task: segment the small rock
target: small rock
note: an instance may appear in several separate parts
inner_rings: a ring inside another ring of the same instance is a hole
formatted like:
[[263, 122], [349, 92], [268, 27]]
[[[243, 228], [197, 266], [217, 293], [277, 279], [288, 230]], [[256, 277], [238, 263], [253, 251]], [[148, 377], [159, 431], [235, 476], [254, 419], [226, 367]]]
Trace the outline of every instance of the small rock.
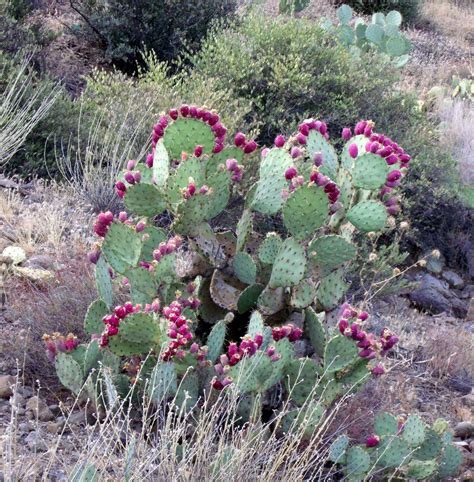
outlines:
[[442, 276], [448, 283], [452, 288], [458, 289], [462, 289], [464, 286], [464, 280], [456, 273], [452, 271], [443, 271]]
[[37, 418], [42, 421], [50, 421], [54, 419], [54, 415], [47, 405], [45, 401], [38, 396], [34, 396], [28, 400], [26, 405], [26, 409], [32, 412], [35, 418]]
[[12, 407], [18, 407], [16, 408], [23, 407], [25, 404], [25, 398], [16, 390], [15, 392], [10, 398], [9, 402]]
[[0, 376], [0, 398], [8, 398], [12, 396], [13, 392], [12, 387], [15, 385], [16, 381], [15, 377], [14, 377], [10, 375], [4, 375]]
[[24, 267], [19, 267], [15, 266], [13, 271], [15, 275], [26, 279], [32, 282], [45, 282], [54, 279], [55, 274], [51, 271], [40, 269], [36, 269]]
[[25, 439], [26, 444], [27, 444], [30, 449], [36, 452], [45, 452], [49, 449], [47, 444], [38, 431], [34, 431], [29, 433], [29, 434]]
[[56, 270], [56, 264], [55, 260], [52, 256], [44, 255], [34, 255], [27, 260], [24, 264], [25, 267], [36, 269], [47, 270]]
[[53, 421], [46, 423], [46, 430], [50, 433], [52, 434], [56, 434], [61, 431], [64, 425], [64, 423], [56, 422], [51, 422]]
[[466, 406], [474, 409], [474, 393], [472, 390], [469, 394], [462, 397], [461, 398], [462, 401]]
[[18, 429], [20, 433], [26, 433], [30, 431], [30, 427], [29, 423], [25, 422], [21, 422], [23, 423], [18, 424]]
[[33, 391], [30, 387], [23, 386], [19, 386], [17, 390], [22, 396], [28, 398], [32, 396], [33, 396], [34, 392]]
[[2, 255], [3, 256], [10, 258], [12, 261], [13, 265], [17, 265], [22, 263], [22, 262], [26, 260], [26, 253], [23, 249], [23, 248], [16, 246], [8, 246], [3, 250]]
[[468, 438], [474, 435], [474, 423], [470, 422], [459, 422], [454, 428], [454, 433], [455, 437], [458, 437], [463, 439]]

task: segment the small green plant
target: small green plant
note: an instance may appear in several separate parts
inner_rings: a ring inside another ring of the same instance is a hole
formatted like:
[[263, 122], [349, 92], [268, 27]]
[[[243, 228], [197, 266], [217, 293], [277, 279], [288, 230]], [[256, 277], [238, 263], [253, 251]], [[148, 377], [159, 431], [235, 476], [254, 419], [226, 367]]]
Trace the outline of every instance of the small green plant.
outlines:
[[404, 479], [427, 480], [442, 480], [457, 476], [463, 457], [459, 448], [452, 444], [452, 434], [448, 429], [448, 424], [445, 420], [439, 419], [430, 427], [425, 424], [419, 416], [411, 415], [407, 418], [397, 418], [388, 413], [379, 413], [376, 418], [374, 424], [375, 434], [367, 439], [365, 446], [357, 445], [349, 446], [349, 439], [344, 435], [335, 440], [329, 450], [331, 460], [344, 468], [344, 472], [350, 481], [369, 478], [376, 473], [380, 476], [393, 474]]
[[350, 6], [343, 4], [338, 8], [337, 13], [340, 24], [335, 26], [330, 20], [326, 20], [321, 24], [324, 28], [335, 32], [343, 43], [349, 46], [352, 52], [355, 56], [359, 56], [361, 51], [366, 51], [372, 48], [376, 48], [379, 52], [388, 56], [392, 61], [396, 67], [401, 68], [408, 62], [411, 45], [410, 41], [400, 32], [400, 28], [402, 21], [402, 16], [399, 12], [394, 10], [389, 12], [385, 15], [381, 12], [373, 13], [371, 23], [367, 24], [362, 18], [357, 18], [352, 25], [348, 24], [352, 21], [353, 12]]
[[290, 14], [297, 13], [305, 9], [309, 4], [311, 0], [280, 0], [279, 7], [279, 12], [283, 14]]
[[413, 24], [417, 20], [419, 12], [419, 0], [347, 0], [339, 3], [345, 3], [352, 7], [357, 13], [368, 15], [371, 15], [377, 12], [381, 12], [385, 14], [393, 10], [396, 10], [400, 12], [408, 23]]

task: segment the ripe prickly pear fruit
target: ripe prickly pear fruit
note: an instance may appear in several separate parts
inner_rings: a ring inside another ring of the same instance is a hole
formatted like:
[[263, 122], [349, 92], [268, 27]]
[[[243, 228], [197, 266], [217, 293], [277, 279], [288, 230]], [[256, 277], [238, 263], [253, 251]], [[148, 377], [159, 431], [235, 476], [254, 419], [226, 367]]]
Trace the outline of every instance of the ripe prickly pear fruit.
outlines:
[[285, 178], [288, 180], [290, 180], [294, 178], [297, 174], [297, 170], [294, 166], [290, 166], [285, 172]]
[[146, 225], [145, 222], [141, 221], [139, 222], [138, 222], [135, 228], [135, 229], [137, 233], [141, 232], [145, 229]]
[[347, 127], [346, 127], [342, 129], [342, 136], [343, 140], [348, 141], [352, 136], [351, 129]]
[[135, 168], [136, 164], [136, 160], [129, 160], [127, 163], [127, 169], [131, 171], [132, 170]]
[[247, 144], [244, 145], [244, 153], [249, 154], [253, 152], [257, 149], [257, 143], [253, 140], [250, 141], [245, 143]]
[[141, 172], [139, 171], [137, 171], [133, 174], [135, 183], [139, 183], [141, 180]]
[[198, 110], [196, 106], [191, 106], [189, 110], [190, 117], [197, 118], [198, 114]]
[[305, 135], [304, 135], [301, 133], [299, 133], [296, 138], [297, 138], [297, 141], [302, 145], [306, 145], [307, 140]]
[[209, 118], [208, 123], [211, 127], [215, 125], [219, 122], [219, 115], [215, 114], [216, 113], [211, 113], [210, 117]]
[[285, 139], [283, 135], [279, 134], [281, 135], [277, 135], [274, 141], [275, 146], [279, 148], [281, 148], [283, 147], [285, 143]]
[[197, 145], [194, 150], [194, 156], [196, 157], [200, 157], [202, 155], [203, 151], [203, 146], [199, 145]]
[[402, 174], [400, 170], [392, 170], [387, 176], [387, 181], [390, 182], [395, 182], [399, 180], [402, 176]]
[[226, 162], [226, 169], [229, 171], [235, 171], [238, 167], [238, 161], [235, 159], [227, 159]]
[[297, 158], [301, 156], [302, 152], [298, 147], [294, 146], [295, 147], [292, 147], [290, 154], [293, 159]]
[[366, 439], [366, 447], [370, 448], [375, 447], [378, 445], [380, 440], [378, 436], [374, 435], [373, 435]]
[[96, 264], [98, 261], [100, 257], [101, 252], [98, 250], [93, 250], [88, 253], [88, 259], [91, 263]]
[[313, 157], [313, 162], [315, 166], [320, 167], [323, 163], [323, 154], [320, 152], [316, 152]]
[[301, 134], [305, 137], [308, 136], [310, 129], [308, 124], [304, 123], [303, 123], [299, 125], [298, 129]]
[[180, 112], [183, 117], [187, 117], [189, 114], [189, 106], [186, 104], [182, 104], [180, 108]]
[[148, 168], [154, 167], [153, 166], [153, 156], [152, 154], [148, 154], [146, 158], [146, 164]]
[[223, 143], [216, 143], [214, 146], [212, 153], [216, 154], [220, 152], [224, 149], [224, 147]]
[[235, 136], [234, 138], [234, 142], [235, 146], [239, 147], [244, 145], [246, 141], [246, 137], [245, 136], [242, 132], [238, 132]]
[[357, 123], [354, 130], [355, 135], [360, 135], [364, 133], [365, 129], [367, 126], [367, 122], [365, 121], [361, 121]]
[[171, 109], [169, 112], [170, 117], [174, 120], [178, 119], [179, 113], [177, 109]]
[[380, 363], [371, 369], [371, 373], [375, 376], [379, 376], [384, 374], [385, 373], [385, 369], [383, 365]]
[[358, 155], [358, 149], [357, 144], [354, 143], [350, 145], [348, 149], [349, 154], [352, 158], [356, 158]]
[[132, 184], [132, 185], [135, 184], [135, 180], [134, 176], [132, 172], [129, 171], [124, 174], [124, 179], [125, 179], [127, 183]]

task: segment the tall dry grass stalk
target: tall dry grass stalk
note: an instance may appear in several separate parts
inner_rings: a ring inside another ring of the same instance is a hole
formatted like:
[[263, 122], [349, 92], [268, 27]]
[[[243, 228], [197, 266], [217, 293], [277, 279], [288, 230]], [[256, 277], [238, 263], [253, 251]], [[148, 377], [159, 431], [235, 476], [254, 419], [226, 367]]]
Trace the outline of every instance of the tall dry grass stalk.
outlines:
[[[31, 57], [27, 55], [22, 58], [15, 76], [8, 80], [5, 90], [2, 94], [0, 101], [0, 168], [4, 166], [20, 148], [31, 131], [46, 115], [60, 94], [59, 84], [52, 88], [47, 84], [34, 85], [34, 77], [28, 73]], [[0, 74], [0, 78], [4, 77], [6, 67], [5, 66]]]

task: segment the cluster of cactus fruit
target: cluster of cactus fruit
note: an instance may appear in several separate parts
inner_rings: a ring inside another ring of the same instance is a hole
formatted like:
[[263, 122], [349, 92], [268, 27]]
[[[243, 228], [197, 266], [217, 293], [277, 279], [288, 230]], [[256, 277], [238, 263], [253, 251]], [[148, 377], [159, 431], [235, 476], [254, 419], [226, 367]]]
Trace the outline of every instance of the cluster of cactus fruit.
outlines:
[[357, 56], [362, 51], [366, 51], [371, 48], [376, 48], [379, 52], [387, 55], [391, 60], [395, 66], [401, 68], [408, 62], [411, 48], [411, 44], [407, 37], [399, 30], [402, 22], [402, 15], [397, 11], [393, 10], [385, 15], [380, 12], [374, 13], [370, 23], [366, 24], [362, 18], [358, 18], [351, 24], [353, 17], [353, 12], [350, 6], [342, 4], [337, 11], [337, 16], [340, 24], [336, 25], [332, 21], [326, 20], [322, 23], [322, 27], [330, 31], [334, 31], [338, 36], [342, 42], [350, 47], [352, 53]]
[[[277, 412], [283, 402], [273, 407], [264, 395], [278, 389], [292, 410], [279, 420], [277, 429], [283, 432], [305, 422], [309, 438], [323, 418], [325, 412], [337, 398], [360, 388], [367, 379], [386, 372], [381, 360], [399, 339], [387, 329], [377, 334], [366, 331], [368, 314], [341, 302], [350, 286], [345, 280], [346, 267], [357, 257], [356, 237], [395, 226], [394, 194], [411, 159], [394, 141], [374, 132], [373, 122], [363, 121], [341, 133], [345, 144], [339, 155], [331, 144], [326, 123], [311, 118], [302, 122], [294, 136], [277, 136], [274, 146], [260, 151], [259, 179], [246, 192], [243, 210], [235, 230], [216, 228], [212, 220], [226, 209], [244, 173], [245, 160], [258, 146], [241, 132], [236, 134], [231, 145], [226, 145], [227, 131], [215, 112], [185, 105], [162, 116], [152, 132], [152, 151], [143, 162], [130, 161], [116, 185], [117, 195], [122, 196], [127, 212], [100, 214], [93, 228], [99, 239], [88, 258], [94, 263], [99, 299], [93, 302], [86, 313], [85, 330], [92, 338], [91, 343], [53, 352], [60, 382], [77, 394], [84, 382], [87, 394], [96, 400], [117, 397], [125, 398], [132, 392], [160, 404], [171, 399], [181, 401], [188, 409], [197, 409], [206, 391], [219, 393], [229, 385], [241, 395], [239, 414], [244, 422], [257, 410]], [[126, 290], [131, 301], [113, 308], [114, 292]], [[272, 219], [279, 232], [259, 231], [265, 219]], [[153, 224], [163, 214], [172, 221], [166, 230]], [[97, 395], [98, 386], [104, 386], [108, 393]], [[101, 384], [96, 382], [103, 372], [108, 378]], [[147, 388], [148, 378], [154, 382]]]
[[425, 424], [419, 416], [413, 415], [398, 418], [388, 413], [379, 413], [376, 417], [374, 425], [374, 434], [367, 439], [364, 446], [357, 445], [349, 446], [349, 439], [344, 435], [335, 440], [329, 448], [329, 458], [333, 462], [341, 465], [348, 480], [365, 480], [375, 474], [385, 480], [384, 474], [395, 474], [397, 479], [404, 478], [412, 480], [444, 480], [457, 475], [462, 461], [462, 453], [452, 442], [452, 434], [448, 429], [448, 424], [445, 420], [439, 419], [430, 427]]

